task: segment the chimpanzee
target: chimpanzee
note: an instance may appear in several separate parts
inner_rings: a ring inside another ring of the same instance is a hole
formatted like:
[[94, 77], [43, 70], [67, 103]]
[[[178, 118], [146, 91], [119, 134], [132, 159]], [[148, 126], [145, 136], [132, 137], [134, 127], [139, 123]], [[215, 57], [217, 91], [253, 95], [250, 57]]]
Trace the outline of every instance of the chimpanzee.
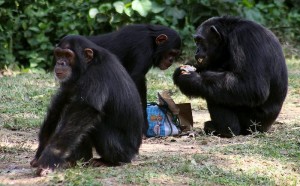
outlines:
[[107, 49], [117, 56], [132, 78], [136, 85], [142, 101], [144, 113], [145, 124], [143, 130], [145, 135], [148, 127], [146, 111], [147, 99], [146, 74], [150, 69], [152, 67], [158, 67], [162, 70], [169, 68], [172, 64], [175, 58], [180, 55], [181, 39], [176, 31], [167, 27], [159, 25], [141, 24], [137, 24], [135, 25], [128, 25], [117, 31], [111, 33], [100, 35], [86, 37], [98, 45]]
[[108, 51], [96, 45], [82, 36], [69, 35], [63, 38], [54, 50], [54, 55], [56, 63], [54, 70], [56, 78], [60, 83], [60, 87], [52, 102], [39, 133], [39, 145], [34, 159], [31, 163], [31, 165], [38, 168], [37, 174], [42, 175], [60, 166], [72, 164], [77, 160], [83, 158], [87, 160], [92, 157], [92, 145], [102, 158], [92, 160], [92, 164], [96, 166], [105, 165], [117, 165], [130, 162], [138, 152], [142, 139], [143, 116], [142, 107], [139, 95], [135, 85], [125, 69], [120, 63], [116, 57]]
[[287, 69], [283, 52], [280, 43], [274, 34], [269, 30], [254, 22], [240, 18], [228, 16], [222, 17], [213, 17], [202, 23], [197, 29], [194, 39], [197, 46], [195, 57], [198, 62], [195, 70], [187, 66], [183, 66], [176, 69], [173, 75], [174, 82], [185, 95], [192, 97], [201, 97], [206, 99], [209, 112], [212, 120], [204, 123], [204, 130], [208, 133], [213, 131], [217, 134], [224, 137], [231, 137], [235, 135], [245, 135], [256, 131], [265, 132], [269, 129], [277, 117], [281, 109], [287, 93], [288, 82]]

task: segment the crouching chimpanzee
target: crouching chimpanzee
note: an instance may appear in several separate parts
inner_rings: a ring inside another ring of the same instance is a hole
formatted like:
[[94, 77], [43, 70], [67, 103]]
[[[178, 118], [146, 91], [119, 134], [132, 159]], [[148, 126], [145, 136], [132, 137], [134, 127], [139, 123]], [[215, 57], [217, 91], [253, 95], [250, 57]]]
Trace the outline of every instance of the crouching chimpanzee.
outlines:
[[146, 74], [151, 67], [158, 67], [162, 70], [169, 68], [180, 53], [181, 43], [181, 39], [177, 32], [167, 27], [159, 25], [138, 24], [136, 25], [132, 25], [126, 26], [119, 30], [111, 33], [95, 36], [86, 37], [98, 45], [107, 49], [117, 56], [132, 78], [136, 85], [140, 95], [143, 105], [145, 125], [144, 124], [143, 131], [145, 135], [148, 127], [146, 111], [147, 99]]
[[77, 160], [82, 158], [86, 161], [92, 157], [92, 146], [94, 146], [101, 159], [92, 159], [92, 164], [96, 166], [105, 165], [117, 165], [130, 162], [134, 156], [138, 153], [142, 138], [143, 113], [139, 95], [134, 83], [124, 68], [120, 63], [117, 58], [105, 49], [98, 46], [81, 36], [65, 36], [54, 50], [56, 64], [54, 69], [55, 75], [61, 84], [57, 94], [53, 98], [52, 103], [39, 133], [39, 145], [34, 160], [31, 161], [31, 165], [38, 168], [37, 174], [43, 175], [57, 167], [72, 164]]
[[225, 137], [230, 137], [234, 135], [245, 135], [255, 131], [264, 132], [268, 130], [277, 117], [281, 109], [287, 93], [288, 82], [287, 69], [283, 52], [280, 44], [278, 40], [271, 31], [256, 23], [251, 21], [232, 17], [215, 17], [208, 20], [201, 24], [194, 37], [197, 47], [195, 57], [198, 62], [194, 70], [188, 66], [182, 66], [175, 70], [173, 77], [174, 82], [186, 96], [199, 97], [206, 99], [209, 112], [212, 120], [205, 122], [204, 129], [207, 132], [215, 131], [218, 134]]

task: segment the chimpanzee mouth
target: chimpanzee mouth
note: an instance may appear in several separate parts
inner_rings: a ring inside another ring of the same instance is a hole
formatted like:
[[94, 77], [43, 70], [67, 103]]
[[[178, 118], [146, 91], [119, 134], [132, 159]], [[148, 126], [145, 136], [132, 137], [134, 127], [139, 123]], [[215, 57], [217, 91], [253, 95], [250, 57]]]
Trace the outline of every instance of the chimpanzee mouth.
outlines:
[[205, 58], [198, 58], [197, 61], [199, 64], [203, 63]]
[[55, 77], [58, 79], [63, 79], [64, 78], [63, 73], [55, 73]]
[[54, 74], [58, 77], [62, 75], [62, 73], [56, 73]]

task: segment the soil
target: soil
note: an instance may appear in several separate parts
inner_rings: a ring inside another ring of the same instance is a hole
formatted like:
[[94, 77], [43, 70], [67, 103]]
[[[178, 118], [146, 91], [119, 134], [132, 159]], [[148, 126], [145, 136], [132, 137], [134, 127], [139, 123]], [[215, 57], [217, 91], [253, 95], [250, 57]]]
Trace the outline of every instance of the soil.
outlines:
[[[29, 164], [33, 156], [38, 144], [37, 137], [38, 129], [27, 131], [13, 131], [1, 128], [0, 133], [0, 147], [16, 147], [14, 148], [0, 148], [0, 184], [9, 185], [44, 185], [48, 177], [39, 177], [35, 176], [35, 169], [31, 168]], [[233, 138], [227, 139], [215, 137], [211, 137], [204, 140], [200, 143], [195, 141], [193, 137], [199, 133], [191, 133], [190, 135], [179, 137], [153, 138], [145, 139], [140, 149], [140, 154], [151, 157], [160, 154], [175, 154], [188, 153], [192, 154], [196, 153], [200, 153], [204, 151], [207, 144], [212, 145], [218, 143], [232, 143]], [[295, 99], [287, 102], [284, 106], [281, 113], [276, 122], [272, 127], [271, 132], [277, 129], [283, 123], [294, 121], [297, 121], [300, 117], [300, 101]], [[193, 111], [194, 128], [199, 132], [203, 126], [203, 122], [210, 119], [208, 112], [204, 109], [199, 111]], [[234, 138], [234, 141], [244, 141], [248, 138], [239, 136]], [[223, 161], [221, 157], [219, 161]]]

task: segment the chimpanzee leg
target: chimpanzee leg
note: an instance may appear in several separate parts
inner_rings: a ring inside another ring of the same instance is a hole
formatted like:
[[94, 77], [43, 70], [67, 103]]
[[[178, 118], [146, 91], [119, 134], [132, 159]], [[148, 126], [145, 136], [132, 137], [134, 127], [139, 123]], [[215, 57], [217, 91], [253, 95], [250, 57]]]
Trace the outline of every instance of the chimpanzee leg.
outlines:
[[241, 127], [239, 121], [239, 120], [235, 112], [229, 108], [218, 105], [212, 102], [207, 101], [207, 104], [211, 119], [211, 121], [205, 123], [205, 124], [204, 128], [205, 132], [210, 132], [215, 131], [215, 134], [220, 135], [224, 137], [231, 137], [234, 135], [239, 135], [241, 131]]
[[261, 107], [247, 108], [246, 107], [244, 111], [239, 113], [239, 119], [242, 126], [242, 134], [250, 134], [254, 132], [264, 132], [268, 131], [271, 126], [276, 119], [278, 115], [279, 111], [274, 111], [275, 109], [280, 110], [280, 107], [279, 109], [272, 105], [273, 108], [263, 108]]
[[106, 124], [102, 124], [97, 126], [96, 130], [93, 130], [92, 139], [97, 152], [101, 157], [100, 161], [98, 165], [102, 164], [110, 166], [116, 166], [122, 163], [129, 163], [134, 157], [138, 152], [138, 151], [139, 143], [135, 138], [135, 136], [128, 136], [128, 131], [122, 131], [117, 129], [111, 128], [109, 124], [105, 123]]
[[[42, 153], [37, 163], [39, 167], [38, 174], [42, 174], [41, 172], [45, 169], [49, 168], [53, 170], [56, 167], [60, 166], [64, 166], [69, 158], [78, 157], [82, 155], [76, 155], [77, 151], [84, 147], [83, 146], [85, 142], [81, 143], [85, 136], [92, 130], [96, 123], [100, 121], [99, 114], [96, 110], [86, 106], [78, 103], [71, 105], [66, 109], [62, 118], [56, 131], [53, 135], [48, 144]], [[90, 151], [90, 146], [88, 146], [86, 151]]]

